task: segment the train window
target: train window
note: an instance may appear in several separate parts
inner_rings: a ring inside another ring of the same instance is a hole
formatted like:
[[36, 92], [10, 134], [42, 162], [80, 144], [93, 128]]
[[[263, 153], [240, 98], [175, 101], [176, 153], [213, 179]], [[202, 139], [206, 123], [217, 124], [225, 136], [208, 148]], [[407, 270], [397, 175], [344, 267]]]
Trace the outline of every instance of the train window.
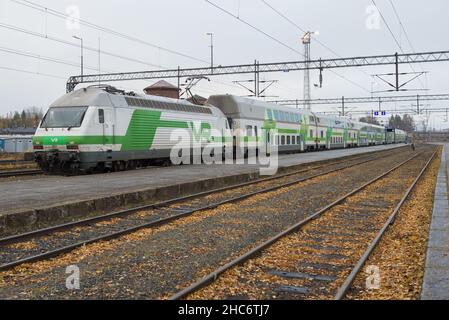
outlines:
[[296, 144], [296, 137], [294, 136], [292, 136], [292, 140], [291, 144], [294, 145]]
[[314, 123], [315, 122], [315, 118], [312, 116], [310, 116], [310, 122]]
[[285, 145], [285, 136], [281, 136], [281, 145]]
[[271, 110], [267, 109], [267, 116], [269, 120], [273, 120], [273, 115]]
[[292, 113], [289, 114], [290, 118], [290, 122], [295, 122], [295, 115]]
[[295, 122], [299, 123], [300, 122], [299, 117], [299, 115], [298, 114], [294, 114], [295, 120]]
[[289, 136], [287, 136], [287, 145], [290, 145], [291, 143], [291, 137]]
[[105, 119], [104, 114], [104, 109], [98, 109], [99, 122], [100, 124], [104, 124], [105, 120], [104, 122]]
[[251, 137], [253, 135], [252, 128], [254, 127], [250, 126], [246, 126], [246, 132], [248, 137]]
[[276, 135], [276, 145], [279, 145], [279, 137], [280, 136]]
[[233, 122], [232, 118], [227, 118], [229, 124], [229, 128], [232, 129], [233, 129]]
[[297, 144], [300, 145], [301, 141], [301, 140], [300, 136], [297, 136]]
[[310, 130], [310, 137], [313, 138], [314, 137], [313, 130]]
[[324, 138], [324, 131], [322, 131], [320, 132], [321, 138]]

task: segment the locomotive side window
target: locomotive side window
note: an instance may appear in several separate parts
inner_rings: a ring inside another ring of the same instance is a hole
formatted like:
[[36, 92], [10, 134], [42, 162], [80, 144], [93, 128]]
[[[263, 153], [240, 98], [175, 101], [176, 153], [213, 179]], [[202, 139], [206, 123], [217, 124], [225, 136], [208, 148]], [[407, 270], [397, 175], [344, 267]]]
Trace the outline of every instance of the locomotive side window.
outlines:
[[253, 127], [251, 126], [246, 126], [247, 136], [250, 137], [253, 135], [252, 132]]
[[99, 122], [100, 124], [104, 124], [105, 122], [104, 109], [98, 109]]

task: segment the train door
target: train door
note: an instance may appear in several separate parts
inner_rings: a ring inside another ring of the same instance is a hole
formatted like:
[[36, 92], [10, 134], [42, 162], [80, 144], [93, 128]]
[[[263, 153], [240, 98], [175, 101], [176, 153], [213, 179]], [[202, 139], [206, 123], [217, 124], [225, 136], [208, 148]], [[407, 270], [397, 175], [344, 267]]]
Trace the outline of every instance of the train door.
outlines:
[[272, 136], [271, 131], [270, 129], [266, 129], [265, 138], [265, 144], [266, 156], [269, 156], [271, 153], [271, 145], [273, 137]]
[[114, 112], [113, 108], [98, 108], [98, 122], [101, 128], [102, 132], [102, 138], [103, 150], [109, 152], [113, 152], [113, 147], [115, 143], [114, 122]]

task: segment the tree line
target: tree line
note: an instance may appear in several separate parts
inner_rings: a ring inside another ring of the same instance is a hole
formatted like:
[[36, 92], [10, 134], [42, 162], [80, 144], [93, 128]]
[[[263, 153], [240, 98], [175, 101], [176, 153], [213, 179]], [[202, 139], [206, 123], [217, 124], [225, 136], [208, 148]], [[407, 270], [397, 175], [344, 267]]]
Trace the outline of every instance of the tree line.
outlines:
[[[412, 116], [406, 114], [401, 117], [400, 115], [391, 116], [389, 120], [388, 127], [391, 128], [403, 130], [407, 132], [411, 132], [415, 131], [416, 127], [415, 121], [414, 120]], [[379, 121], [374, 117], [369, 116], [367, 117], [363, 117], [358, 121], [377, 125], [380, 125]]]
[[0, 116], [0, 129], [26, 128], [36, 128], [43, 117], [43, 113], [42, 109], [36, 107], [32, 107], [19, 112], [20, 111], [8, 112], [6, 115]]

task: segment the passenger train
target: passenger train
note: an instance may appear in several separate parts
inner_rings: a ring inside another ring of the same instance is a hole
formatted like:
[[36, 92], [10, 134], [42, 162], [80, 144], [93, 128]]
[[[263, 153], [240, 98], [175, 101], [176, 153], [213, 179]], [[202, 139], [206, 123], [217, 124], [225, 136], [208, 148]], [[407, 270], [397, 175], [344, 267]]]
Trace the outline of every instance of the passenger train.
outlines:
[[389, 130], [381, 126], [358, 122], [343, 118], [320, 115], [309, 111], [285, 107], [252, 99], [228, 95], [215, 95], [210, 97], [205, 105], [196, 105], [186, 101], [155, 96], [139, 96], [133, 93], [127, 93], [110, 86], [93, 86], [74, 91], [63, 96], [52, 104], [40, 124], [33, 139], [33, 147], [36, 161], [45, 172], [67, 174], [100, 171], [118, 171], [137, 168], [155, 163], [169, 163], [171, 151], [180, 141], [173, 141], [172, 136], [176, 130], [181, 129], [189, 133], [191, 141], [186, 144], [202, 149], [211, 144], [223, 155], [229, 151], [243, 150], [245, 155], [254, 151], [258, 152], [262, 144], [268, 155], [274, 147], [281, 153], [289, 153], [358, 147], [406, 142], [407, 134], [400, 130]]

